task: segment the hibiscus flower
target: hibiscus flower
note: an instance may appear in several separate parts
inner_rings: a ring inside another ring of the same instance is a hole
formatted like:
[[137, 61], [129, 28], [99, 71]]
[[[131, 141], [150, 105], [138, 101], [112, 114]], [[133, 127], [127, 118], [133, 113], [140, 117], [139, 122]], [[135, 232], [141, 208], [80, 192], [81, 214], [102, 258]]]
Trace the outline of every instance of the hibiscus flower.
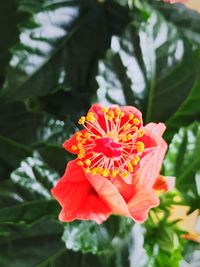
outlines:
[[161, 123], [150, 123], [143, 127], [142, 115], [140, 111], [134, 107], [129, 106], [121, 107], [114, 105], [109, 108], [103, 107], [98, 104], [94, 104], [86, 115], [79, 118], [79, 124], [85, 128], [76, 133], [62, 145], [66, 150], [77, 155], [77, 158], [68, 163], [65, 173], [52, 190], [52, 194], [60, 204], [62, 209], [59, 215], [59, 220], [69, 222], [75, 219], [86, 220], [94, 220], [98, 223], [101, 223], [107, 219], [110, 214], [115, 214], [130, 217], [136, 222], [143, 223], [147, 218], [150, 209], [159, 205], [159, 198], [156, 191], [167, 191], [173, 184], [173, 180], [159, 175], [162, 163], [167, 147], [167, 143], [163, 140], [162, 135], [165, 129], [165, 125]]

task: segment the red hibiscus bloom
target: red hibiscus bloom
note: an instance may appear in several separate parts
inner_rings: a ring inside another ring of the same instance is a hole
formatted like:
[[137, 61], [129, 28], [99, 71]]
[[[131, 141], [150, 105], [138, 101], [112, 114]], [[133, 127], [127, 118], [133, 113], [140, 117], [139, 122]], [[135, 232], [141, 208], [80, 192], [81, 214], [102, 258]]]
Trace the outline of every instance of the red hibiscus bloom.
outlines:
[[159, 205], [159, 199], [157, 195], [156, 190], [164, 191], [168, 190], [168, 186], [167, 179], [159, 174], [162, 163], [167, 147], [162, 135], [165, 129], [165, 125], [161, 123], [151, 123], [143, 127], [142, 116], [140, 111], [133, 107], [128, 106], [124, 107], [112, 106], [108, 109], [95, 103], [89, 111], [86, 117], [81, 117], [79, 122], [85, 129], [76, 133], [62, 145], [66, 150], [77, 155], [78, 158], [68, 163], [65, 173], [52, 190], [52, 194], [62, 206], [62, 210], [59, 216], [59, 220], [69, 222], [75, 219], [88, 220], [95, 220], [98, 224], [107, 219], [111, 213], [131, 217], [133, 220], [141, 223], [145, 221], [151, 208]]

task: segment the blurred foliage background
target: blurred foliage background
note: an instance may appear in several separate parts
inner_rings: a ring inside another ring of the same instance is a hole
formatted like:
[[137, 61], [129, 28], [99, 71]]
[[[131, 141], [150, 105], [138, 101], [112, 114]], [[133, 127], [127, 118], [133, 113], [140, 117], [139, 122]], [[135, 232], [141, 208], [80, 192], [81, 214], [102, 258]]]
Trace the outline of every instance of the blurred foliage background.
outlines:
[[[191, 213], [200, 207], [200, 198], [200, 14], [180, 4], [172, 5], [159, 1], [133, 0], [7, 0], [0, 2], [0, 190], [0, 267], [7, 267], [90, 267], [134, 267], [189, 267], [200, 267], [200, 245], [196, 242], [199, 238], [195, 229], [188, 232], [180, 226], [179, 217], [170, 219], [172, 207], [176, 205], [188, 206], [187, 212]], [[152, 211], [146, 223], [140, 226], [127, 219], [114, 216], [100, 226], [92, 222], [60, 223], [57, 218], [60, 207], [50, 196], [50, 190], [64, 171], [66, 164], [70, 157], [61, 147], [62, 142], [75, 131], [77, 118], [84, 114], [94, 101], [106, 104], [132, 105], [139, 108], [143, 113], [145, 123], [152, 121], [166, 123], [167, 130], [164, 136], [169, 146], [162, 173], [165, 175], [176, 176], [176, 190], [161, 196], [161, 205]]]

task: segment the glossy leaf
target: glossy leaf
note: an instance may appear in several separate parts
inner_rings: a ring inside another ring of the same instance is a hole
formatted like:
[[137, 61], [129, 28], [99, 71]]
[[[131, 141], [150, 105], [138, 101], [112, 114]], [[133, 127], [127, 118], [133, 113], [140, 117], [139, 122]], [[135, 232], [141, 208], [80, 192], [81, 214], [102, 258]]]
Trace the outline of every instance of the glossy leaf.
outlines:
[[21, 167], [20, 167], [11, 173], [11, 180], [15, 183], [13, 184], [9, 181], [0, 184], [0, 188], [4, 188], [0, 195], [0, 223], [5, 222], [21, 222], [32, 223], [41, 218], [45, 216], [58, 216], [59, 206], [51, 196], [50, 190], [53, 186], [59, 177], [58, 173], [52, 169], [41, 159], [36, 152], [33, 157], [29, 157], [21, 162]]
[[[4, 85], [1, 92], [0, 97], [3, 103], [35, 96], [43, 96], [53, 92], [62, 87], [65, 91], [70, 90], [71, 86], [80, 90], [85, 90], [89, 84], [88, 77], [92, 76], [96, 66], [96, 61], [110, 43], [110, 25], [102, 29], [102, 21], [112, 9], [113, 4], [104, 5], [98, 2], [94, 3], [90, 1], [77, 1], [73, 2], [65, 0], [61, 2], [54, 1], [39, 3], [37, 8], [35, 3], [33, 8], [35, 12], [30, 18], [28, 22], [21, 27], [20, 42], [13, 50], [13, 56], [11, 60]], [[27, 3], [24, 7], [23, 2], [21, 8], [27, 10]], [[93, 38], [93, 42], [90, 42], [88, 38]], [[127, 22], [127, 16], [123, 21]]]
[[52, 169], [49, 168], [42, 160], [36, 152], [34, 155], [21, 162], [21, 166], [17, 169], [11, 174], [11, 178], [14, 183], [20, 187], [25, 196], [25, 199], [29, 200], [46, 199], [51, 199], [50, 189], [52, 188], [59, 177], [58, 173]]
[[200, 125], [197, 121], [189, 126], [181, 128], [179, 132], [174, 137], [169, 147], [169, 150], [167, 154], [166, 158], [164, 162], [165, 175], [170, 175], [176, 177], [176, 186], [183, 194], [186, 199], [191, 204], [193, 209], [199, 208], [200, 195], [199, 192], [199, 183], [200, 161]]
[[188, 96], [180, 106], [177, 111], [173, 114], [167, 122], [167, 130], [165, 134], [165, 138], [168, 140], [172, 140], [170, 139], [172, 138], [174, 133], [179, 132], [177, 131], [181, 128], [180, 127], [189, 125], [191, 123], [196, 120], [199, 120], [200, 116], [200, 110], [199, 106], [200, 96], [199, 91], [200, 93], [200, 79], [198, 80], [197, 80]]
[[64, 121], [59, 119], [44, 112], [34, 112], [28, 111], [26, 107], [22, 103], [16, 102], [17, 103], [0, 108], [0, 122], [1, 126], [0, 130], [0, 134], [23, 144], [29, 145], [34, 144], [47, 142], [52, 145], [57, 145], [61, 146], [65, 139], [69, 138], [69, 135], [73, 133], [74, 129], [73, 124], [70, 120], [70, 116]]
[[129, 234], [133, 224], [131, 220], [125, 218], [113, 217], [108, 220], [108, 221], [101, 225], [97, 225], [96, 223], [91, 221], [73, 222], [69, 224], [66, 224], [63, 236], [62, 238], [66, 245], [67, 249], [71, 249], [75, 251], [81, 251], [84, 253], [100, 254], [105, 253], [112, 254], [119, 250], [122, 242], [126, 240], [129, 240], [130, 236]]
[[[137, 15], [136, 17], [141, 16], [139, 25], [134, 19], [126, 29], [122, 37], [120, 38], [113, 37], [112, 42], [112, 50], [108, 51], [106, 59], [99, 64], [99, 73], [97, 77], [99, 88], [98, 92], [99, 100], [105, 103], [105, 97], [109, 103], [111, 103], [135, 105], [141, 109], [147, 121], [164, 121], [170, 118], [171, 116], [183, 102], [188, 95], [192, 87], [195, 83], [197, 75], [198, 63], [196, 60], [196, 51], [191, 48], [190, 43], [184, 35], [180, 32], [176, 26], [168, 22], [159, 11], [145, 4], [141, 8], [135, 11]], [[145, 22], [143, 16], [144, 9], [149, 16]], [[188, 70], [192, 68], [193, 72]]]

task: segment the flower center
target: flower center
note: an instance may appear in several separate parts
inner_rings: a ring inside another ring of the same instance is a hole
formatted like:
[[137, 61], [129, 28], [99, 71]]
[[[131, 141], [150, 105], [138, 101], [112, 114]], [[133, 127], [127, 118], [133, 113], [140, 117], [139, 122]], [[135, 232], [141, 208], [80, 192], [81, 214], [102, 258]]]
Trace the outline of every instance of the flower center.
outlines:
[[99, 153], [101, 153], [108, 158], [113, 159], [111, 158], [116, 158], [116, 159], [120, 157], [122, 152], [122, 145], [116, 142], [111, 138], [108, 137], [105, 137], [95, 140], [94, 152]]
[[80, 131], [76, 135], [77, 145], [72, 146], [73, 150], [78, 152], [78, 159], [79, 157], [78, 165], [82, 166], [86, 173], [99, 174], [109, 178], [114, 178], [119, 175], [124, 178], [127, 178], [135, 169], [140, 160], [140, 156], [144, 149], [144, 144], [140, 139], [144, 134], [144, 129], [142, 129], [140, 120], [133, 115], [135, 114], [124, 114], [120, 108], [110, 109], [103, 107], [101, 113], [97, 119], [93, 112], [88, 112], [87, 116], [79, 118], [79, 124], [83, 125], [86, 131], [83, 135]]

